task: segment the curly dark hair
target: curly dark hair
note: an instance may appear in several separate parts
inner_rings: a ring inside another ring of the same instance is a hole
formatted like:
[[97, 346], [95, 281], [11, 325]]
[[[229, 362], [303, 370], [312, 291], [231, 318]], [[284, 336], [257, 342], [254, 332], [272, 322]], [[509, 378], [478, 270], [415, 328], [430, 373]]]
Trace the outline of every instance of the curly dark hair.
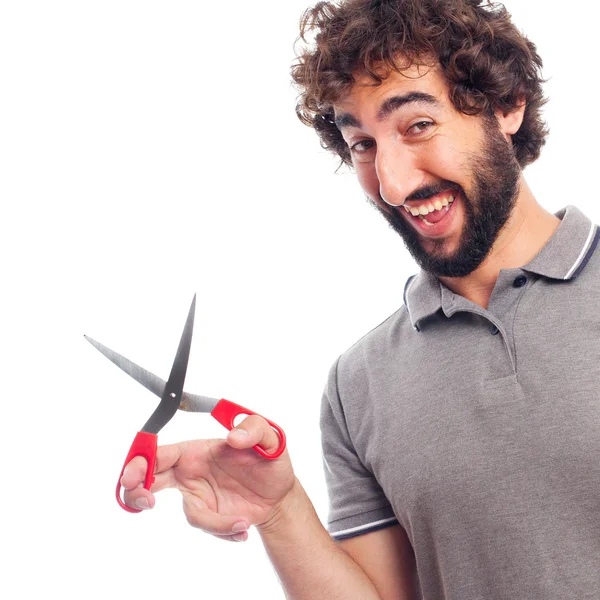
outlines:
[[[350, 151], [334, 122], [333, 104], [350, 91], [357, 74], [367, 74], [376, 86], [393, 70], [398, 71], [432, 58], [438, 63], [449, 87], [449, 96], [457, 110], [468, 115], [490, 115], [497, 110], [509, 113], [525, 101], [526, 105], [523, 124], [512, 139], [515, 155], [522, 168], [538, 158], [548, 132], [540, 111], [546, 100], [542, 91], [541, 60], [534, 45], [512, 23], [505, 7], [490, 0], [343, 0], [338, 3], [321, 1], [302, 15], [300, 26], [300, 49], [292, 69], [292, 79], [301, 93], [296, 111], [301, 121], [316, 130], [324, 148], [338, 154], [344, 163], [351, 165]], [[312, 45], [308, 40], [308, 36], [315, 36]]]

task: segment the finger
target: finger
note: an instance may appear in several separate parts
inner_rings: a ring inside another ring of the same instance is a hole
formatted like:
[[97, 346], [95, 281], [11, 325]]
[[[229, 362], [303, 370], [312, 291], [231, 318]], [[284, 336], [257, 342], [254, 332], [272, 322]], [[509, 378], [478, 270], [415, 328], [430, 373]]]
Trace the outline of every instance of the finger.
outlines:
[[142, 510], [148, 510], [154, 508], [156, 502], [154, 495], [140, 484], [140, 486], [132, 490], [125, 490], [123, 494], [123, 500], [125, 504], [131, 508]]
[[155, 507], [155, 499], [152, 493], [144, 488], [144, 484], [148, 465], [147, 460], [141, 456], [135, 456], [125, 467], [120, 482], [123, 489], [123, 500], [125, 504], [131, 508], [142, 510], [147, 510]]
[[[172, 487], [175, 483], [174, 478], [169, 470], [177, 465], [183, 453], [184, 447], [188, 442], [162, 446], [157, 447], [157, 452], [155, 466], [155, 482], [152, 486], [152, 491], [158, 491], [167, 487]], [[140, 456], [136, 456], [126, 465], [121, 482], [122, 487], [126, 489], [133, 489], [137, 487], [146, 480], [147, 463], [146, 459]]]
[[[175, 471], [180, 461], [189, 450], [190, 441], [180, 443], [162, 446], [158, 447], [157, 451], [154, 482], [151, 487], [152, 492], [157, 492], [167, 488], [179, 488]], [[197, 449], [198, 457], [201, 452]], [[194, 443], [198, 446], [198, 440]]]
[[226, 438], [229, 445], [237, 449], [241, 449], [250, 448], [256, 445], [260, 445], [267, 453], [272, 454], [278, 449], [280, 441], [277, 433], [264, 418], [258, 415], [251, 415], [242, 421], [239, 426], [233, 429]]
[[222, 540], [232, 542], [243, 542], [247, 541], [249, 536], [247, 532], [237, 534], [224, 536], [218, 535], [213, 536], [215, 537]]
[[151, 488], [152, 492], [144, 488], [144, 484], [148, 465], [147, 460], [141, 456], [134, 457], [125, 467], [121, 481], [121, 485], [124, 489], [123, 500], [129, 507], [145, 510], [153, 508], [156, 502], [153, 493], [169, 487], [176, 487], [175, 478], [171, 468], [175, 466], [182, 455], [184, 443], [158, 447], [155, 468], [155, 480]]
[[183, 498], [184, 510], [188, 523], [192, 526], [218, 537], [231, 537], [247, 533], [250, 526], [249, 520], [243, 517], [232, 515], [222, 515], [209, 509], [201, 499], [192, 494], [184, 494]]
[[120, 480], [120, 484], [123, 489], [123, 500], [125, 504], [131, 508], [140, 509], [148, 509], [154, 506], [155, 502], [153, 496], [149, 491], [143, 488], [148, 464], [146, 459], [141, 456], [136, 456], [124, 467], [123, 474]]
[[144, 482], [148, 464], [146, 459], [141, 456], [136, 456], [125, 466], [121, 480], [121, 484], [123, 488], [127, 490], [136, 488], [139, 485]]
[[183, 455], [189, 443], [190, 442], [183, 442], [181, 443], [171, 444], [158, 447], [157, 452], [155, 471], [156, 474], [163, 473], [176, 466]]
[[147, 460], [140, 456], [134, 457], [125, 467], [121, 481], [121, 485], [124, 490], [123, 497], [124, 503], [133, 508], [145, 510], [154, 508], [156, 501], [153, 493], [166, 488], [177, 487], [177, 483], [172, 468], [176, 466], [184, 451], [187, 441], [179, 444], [175, 444], [158, 447], [155, 466], [155, 478], [150, 491], [144, 488], [147, 466]]

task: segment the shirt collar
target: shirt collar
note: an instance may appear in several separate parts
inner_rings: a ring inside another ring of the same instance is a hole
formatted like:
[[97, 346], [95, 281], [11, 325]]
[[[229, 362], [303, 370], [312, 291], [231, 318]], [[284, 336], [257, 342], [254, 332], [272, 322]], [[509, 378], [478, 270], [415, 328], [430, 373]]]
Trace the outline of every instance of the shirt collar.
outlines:
[[407, 281], [404, 292], [404, 303], [410, 318], [412, 326], [415, 330], [419, 331], [419, 322], [425, 318], [434, 314], [442, 307], [442, 296], [443, 290], [449, 291], [436, 277], [425, 271], [421, 270], [419, 274], [413, 276]]
[[597, 247], [600, 235], [597, 225], [593, 224], [580, 210], [573, 206], [569, 206], [556, 213], [561, 222], [551, 238], [536, 256], [523, 269], [546, 277], [561, 280], [569, 280], [578, 276], [586, 265]]
[[[569, 280], [578, 276], [585, 267], [595, 250], [600, 239], [600, 230], [580, 210], [573, 206], [568, 206], [555, 214], [562, 221], [552, 236], [538, 254], [521, 269], [549, 278], [560, 280]], [[453, 297], [453, 293], [434, 276], [422, 270], [419, 274], [413, 276], [407, 281], [404, 292], [404, 302], [413, 327], [418, 331], [420, 321], [434, 314]]]

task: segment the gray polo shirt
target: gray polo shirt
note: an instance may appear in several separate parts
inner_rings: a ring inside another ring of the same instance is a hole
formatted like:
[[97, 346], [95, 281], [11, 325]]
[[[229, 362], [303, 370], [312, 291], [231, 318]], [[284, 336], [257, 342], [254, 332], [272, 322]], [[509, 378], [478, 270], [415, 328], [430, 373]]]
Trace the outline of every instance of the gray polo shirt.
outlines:
[[343, 354], [332, 368], [322, 406], [322, 433], [326, 476], [330, 495], [329, 530], [334, 538], [341, 539], [401, 523], [415, 552], [421, 595], [426, 600], [564, 600], [600, 599], [600, 252], [594, 252], [600, 236], [599, 229], [574, 207], [558, 212], [561, 224], [540, 253], [525, 267], [501, 271], [487, 310], [457, 295], [424, 271], [409, 280], [405, 289], [405, 305]]

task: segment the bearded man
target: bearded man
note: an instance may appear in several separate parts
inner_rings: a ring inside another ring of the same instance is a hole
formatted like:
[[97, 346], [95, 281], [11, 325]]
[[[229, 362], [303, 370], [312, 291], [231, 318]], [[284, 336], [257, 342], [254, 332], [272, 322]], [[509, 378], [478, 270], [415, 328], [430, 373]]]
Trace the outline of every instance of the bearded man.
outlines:
[[[600, 285], [599, 229], [573, 206], [551, 215], [535, 199], [524, 178], [522, 169], [538, 157], [547, 133], [540, 112], [543, 103], [541, 62], [534, 45], [517, 30], [503, 6], [476, 0], [346, 0], [336, 4], [323, 1], [305, 14], [301, 28], [305, 44], [292, 71], [301, 95], [297, 114], [320, 135], [321, 143], [354, 170], [368, 199], [402, 238], [422, 270], [406, 283], [403, 307], [340, 356], [331, 371], [322, 407], [322, 439], [331, 506], [328, 531], [322, 526], [292, 470], [288, 455], [269, 463], [247, 450], [259, 442], [268, 452], [277, 447], [277, 436], [261, 417], [249, 417], [223, 441], [195, 442], [161, 448], [155, 490], [176, 485], [191, 499], [184, 508], [191, 523], [225, 539], [246, 540], [248, 527], [255, 524], [290, 599], [554, 600], [597, 598], [600, 590], [600, 396], [598, 389], [600, 319], [595, 308]], [[123, 479], [128, 504], [151, 507], [155, 496], [139, 487], [145, 465], [133, 461]]]

